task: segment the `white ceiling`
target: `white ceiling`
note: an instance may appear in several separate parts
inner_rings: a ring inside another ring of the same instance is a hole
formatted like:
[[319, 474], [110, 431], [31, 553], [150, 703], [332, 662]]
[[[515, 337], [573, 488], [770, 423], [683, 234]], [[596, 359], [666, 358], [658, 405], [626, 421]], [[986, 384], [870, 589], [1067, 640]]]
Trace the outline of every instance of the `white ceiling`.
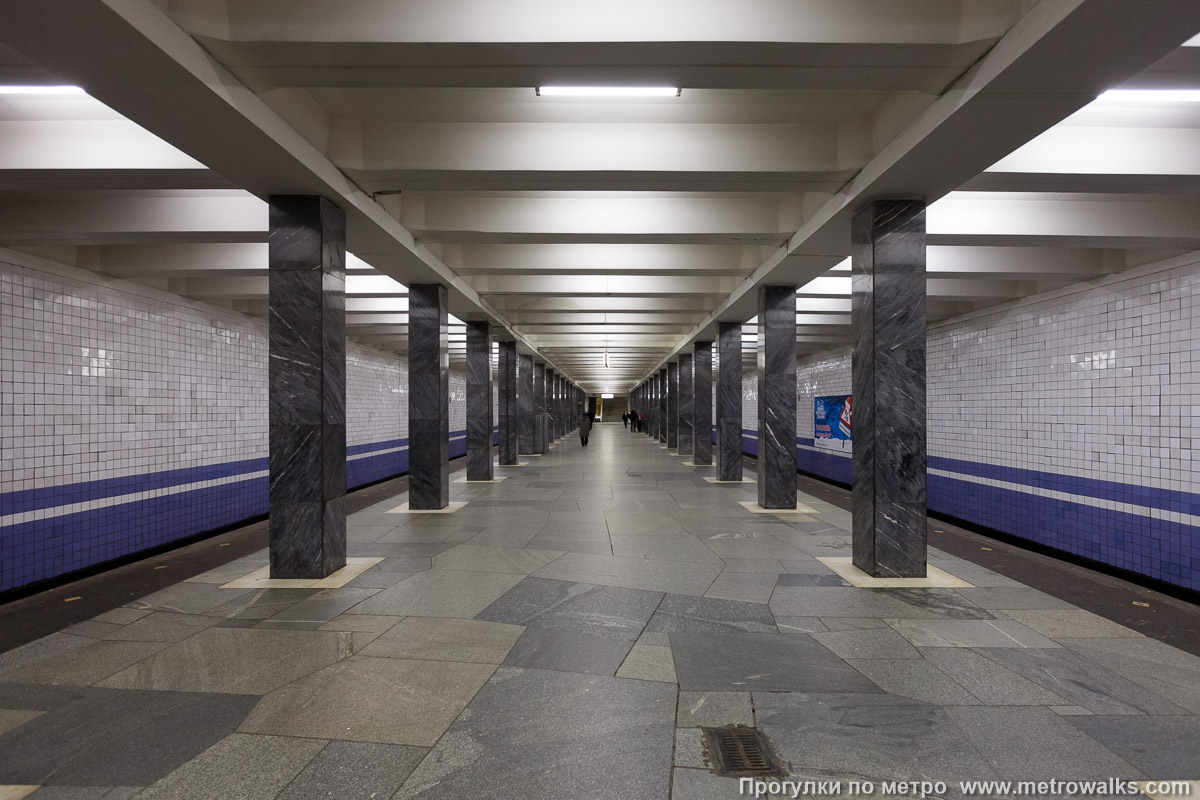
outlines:
[[[79, 0], [67, 16], [42, 0], [6, 0], [0, 6], [0, 84], [74, 84], [88, 95], [0, 95], [0, 243], [258, 315], [266, 306], [267, 195], [320, 192], [348, 210], [348, 335], [384, 349], [406, 350], [408, 282], [444, 282], [458, 319], [484, 319], [592, 392], [626, 390], [695, 341], [714, 338], [717, 322], [753, 318], [757, 286], [797, 284], [798, 353], [812, 353], [849, 343], [848, 217], [870, 197], [904, 195], [928, 199], [929, 318], [939, 319], [1127, 268], [1200, 245], [1200, 104], [1097, 95], [1111, 88], [1200, 89], [1200, 47], [1181, 46], [1200, 29], [1200, 5], [1190, 0], [791, 0], [665, 0], [595, 4], [470, 0]], [[681, 86], [676, 98], [539, 98], [533, 88], [552, 84]], [[452, 343], [456, 360], [464, 347], [459, 324]]]

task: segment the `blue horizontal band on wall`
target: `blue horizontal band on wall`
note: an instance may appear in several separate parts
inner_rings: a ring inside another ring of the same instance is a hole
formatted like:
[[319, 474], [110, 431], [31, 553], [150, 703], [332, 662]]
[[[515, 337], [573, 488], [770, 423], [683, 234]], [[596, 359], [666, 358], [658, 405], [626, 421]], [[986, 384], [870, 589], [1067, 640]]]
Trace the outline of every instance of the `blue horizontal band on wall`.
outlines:
[[268, 469], [268, 458], [257, 458], [223, 463], [97, 480], [57, 486], [16, 491], [0, 494], [0, 516], [57, 507], [138, 492], [148, 491], [261, 471]]
[[[268, 458], [259, 458], [0, 494], [0, 516], [45, 511], [46, 517], [0, 526], [0, 592], [60, 576], [268, 513], [268, 478], [260, 474], [242, 481], [228, 479], [269, 470]], [[408, 439], [396, 439], [347, 447], [346, 481], [348, 490], [408, 473]], [[451, 458], [465, 454], [466, 431], [452, 431], [448, 440]], [[134, 498], [103, 504], [104, 500], [174, 488], [178, 490], [149, 498]], [[94, 502], [97, 507], [61, 513], [65, 505]], [[220, 485], [187, 489], [188, 484], [226, 478]]]
[[223, 527], [267, 513], [268, 478], [260, 477], [27, 522], [0, 528], [0, 592], [73, 572], [210, 530]]

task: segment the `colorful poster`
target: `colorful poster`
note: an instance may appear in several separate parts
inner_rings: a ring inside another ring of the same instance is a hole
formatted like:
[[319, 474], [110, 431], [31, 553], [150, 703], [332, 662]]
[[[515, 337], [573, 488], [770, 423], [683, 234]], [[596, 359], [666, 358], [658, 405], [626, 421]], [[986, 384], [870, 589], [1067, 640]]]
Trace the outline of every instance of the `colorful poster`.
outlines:
[[824, 396], [814, 398], [814, 445], [820, 448], [850, 453], [852, 444], [851, 406], [851, 396]]

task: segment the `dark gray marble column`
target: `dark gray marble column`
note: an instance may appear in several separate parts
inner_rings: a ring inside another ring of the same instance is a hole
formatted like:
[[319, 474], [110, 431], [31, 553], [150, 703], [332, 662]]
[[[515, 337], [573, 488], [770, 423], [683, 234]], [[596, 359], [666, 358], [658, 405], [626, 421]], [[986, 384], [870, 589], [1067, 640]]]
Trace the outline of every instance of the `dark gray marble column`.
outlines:
[[668, 407], [668, 369], [665, 367], [659, 370], [658, 379], [659, 394], [657, 419], [656, 419], [658, 431], [658, 442], [665, 444], [668, 442], [668, 429], [667, 425]]
[[547, 451], [548, 445], [546, 430], [546, 418], [547, 414], [546, 397], [546, 365], [537, 361], [534, 365], [534, 377], [533, 381], [534, 395], [534, 431], [533, 444], [534, 452], [543, 454]]
[[787, 509], [796, 507], [797, 482], [796, 473], [797, 442], [796, 437], [796, 285], [769, 285], [758, 288], [758, 501], [763, 508]]
[[466, 322], [467, 344], [466, 363], [467, 379], [467, 479], [471, 481], [489, 481], [493, 479], [492, 442], [492, 410], [493, 406], [492, 355], [489, 322]]
[[712, 461], [712, 344], [708, 342], [695, 342], [694, 347], [693, 372], [693, 403], [694, 453], [693, 462], [697, 465], [710, 465]]
[[269, 214], [269, 553], [271, 578], [322, 578], [346, 565], [345, 477], [346, 452], [345, 353], [345, 213], [322, 196], [271, 196]]
[[684, 353], [679, 355], [678, 374], [678, 439], [677, 443], [678, 451], [681, 456], [692, 457], [694, 432], [693, 428], [693, 368], [692, 355]]
[[552, 368], [546, 366], [546, 446], [550, 447], [559, 436], [554, 429], [558, 422], [558, 412], [554, 407], [554, 372]]
[[675, 362], [669, 362], [667, 366], [667, 414], [666, 418], [667, 424], [667, 443], [669, 448], [674, 449], [678, 447], [679, 380], [679, 365]]
[[498, 375], [497, 376], [499, 431], [498, 462], [502, 465], [514, 465], [518, 463], [518, 434], [519, 418], [517, 406], [517, 360], [516, 343], [512, 341], [501, 341], [499, 345]]
[[449, 355], [447, 289], [441, 284], [410, 284], [409, 292], [409, 508], [414, 509], [442, 509], [449, 504]]
[[534, 368], [532, 355], [524, 355], [518, 354], [518, 385], [519, 449], [520, 454], [531, 454], [535, 452], [534, 445], [534, 423], [535, 419], [534, 390]]
[[741, 481], [743, 476], [742, 457], [742, 322], [719, 322], [719, 360], [717, 404], [718, 452], [717, 479], [724, 481]]
[[853, 564], [876, 577], [921, 577], [926, 575], [927, 549], [926, 496], [926, 219], [924, 202], [910, 200], [876, 201], [856, 213], [852, 220], [853, 440]]

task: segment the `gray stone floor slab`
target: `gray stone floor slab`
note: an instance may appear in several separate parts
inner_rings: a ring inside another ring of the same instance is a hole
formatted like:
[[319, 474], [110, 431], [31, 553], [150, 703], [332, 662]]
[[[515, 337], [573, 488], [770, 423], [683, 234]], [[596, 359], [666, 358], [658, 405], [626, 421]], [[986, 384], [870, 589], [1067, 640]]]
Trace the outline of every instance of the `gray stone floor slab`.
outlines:
[[777, 574], [772, 573], [735, 572], [723, 571], [710, 587], [705, 596], [711, 598], [763, 604], [768, 603], [776, 583]]
[[392, 795], [426, 755], [426, 749], [407, 746], [362, 742], [331, 741], [278, 796], [277, 800], [384, 800]]
[[1063, 637], [1123, 637], [1140, 638], [1142, 634], [1087, 611], [1075, 608], [1048, 610], [1012, 610], [1003, 612], [1006, 616], [1019, 622], [1038, 633], [1052, 639]]
[[704, 595], [721, 570], [720, 565], [692, 563], [679, 563], [598, 555], [588, 555], [570, 552], [534, 573], [536, 577], [696, 596]]
[[233, 734], [161, 780], [150, 786], [139, 796], [140, 800], [225, 800], [236, 797], [240, 800], [272, 800], [327, 744], [322, 740]]
[[755, 726], [752, 696], [750, 692], [718, 691], [680, 691], [675, 725], [679, 728], [710, 727], [719, 727], [732, 725]]
[[[363, 656], [401, 658], [493, 664], [503, 663], [509, 652], [525, 630], [522, 626], [476, 620], [416, 617], [410, 617], [396, 624], [360, 651]], [[351, 619], [357, 615], [346, 615]]]
[[852, 585], [836, 574], [789, 574], [780, 575], [776, 585], [790, 587], [845, 587]]
[[614, 556], [673, 562], [688, 562], [714, 565], [723, 568], [724, 562], [700, 540], [681, 530], [678, 534], [645, 536], [610, 536]]
[[1071, 716], [1069, 723], [1135, 767], [1151, 779], [1196, 780], [1200, 772], [1200, 718], [1193, 716]]
[[421, 572], [353, 607], [349, 612], [360, 614], [472, 618], [523, 579], [520, 574], [492, 573], [439, 569]]
[[276, 614], [272, 615], [269, 620], [325, 623], [374, 595], [378, 592], [373, 589], [344, 587], [340, 588], [322, 590]]
[[10, 731], [14, 730], [41, 715], [44, 711], [40, 710], [20, 709], [8, 709], [0, 708], [0, 736], [2, 736]]
[[84, 686], [90, 685], [155, 654], [165, 648], [166, 644], [150, 642], [118, 642], [87, 640], [92, 643], [87, 646], [73, 649], [61, 655], [46, 658], [17, 669], [0, 674], [0, 680], [16, 682]]
[[886, 629], [891, 627], [882, 619], [877, 618], [849, 617], [823, 617], [819, 620], [830, 631], [840, 631]]
[[49, 658], [59, 656], [72, 650], [92, 645], [96, 641], [89, 637], [71, 635], [58, 632], [0, 654], [0, 680], [4, 680], [8, 671], [34, 664]]
[[730, 558], [725, 560], [724, 572], [739, 573], [763, 573], [780, 574], [787, 571], [778, 559], [752, 559]]
[[[673, 771], [673, 776], [671, 800], [732, 800], [739, 797], [748, 796], [740, 793], [737, 778], [717, 775], [706, 769], [685, 768], [681, 766]], [[765, 800], [777, 800], [778, 795], [766, 796]]]
[[126, 625], [131, 623], [152, 612], [147, 609], [135, 609], [124, 607], [119, 607], [100, 614], [93, 618], [94, 621]]
[[677, 684], [677, 676], [674, 669], [673, 656], [670, 646], [660, 646], [645, 644], [639, 642], [634, 645], [617, 671], [616, 676], [622, 678], [656, 681]]
[[204, 694], [185, 692], [151, 692], [45, 687], [54, 706], [22, 727], [19, 735], [0, 736], [0, 784], [56, 784], [118, 786], [144, 786], [153, 783], [232, 732], [258, 700], [249, 696]]
[[629, 641], [590, 635], [570, 630], [542, 628], [528, 628], [509, 653], [504, 663], [508, 666], [612, 676], [622, 664], [632, 645]]
[[1097, 714], [1112, 715], [1139, 714], [1183, 714], [1187, 711], [1166, 697], [1107, 670], [1068, 649], [1031, 649], [989, 648], [978, 651], [991, 660], [1064, 698], [1068, 703], [1081, 706]]
[[889, 694], [900, 696], [941, 706], [962, 705], [977, 705], [981, 702], [972, 694], [952, 680], [931, 663], [922, 659], [850, 658], [847, 662]]
[[472, 571], [510, 573], [521, 575], [528, 575], [562, 555], [564, 551], [501, 547], [460, 544], [434, 558], [434, 569], [450, 569]]
[[702, 732], [696, 727], [677, 728], [675, 732], [675, 742], [674, 763], [676, 767], [711, 770], [712, 766], [705, 754]]
[[918, 659], [922, 656], [906, 639], [893, 630], [885, 629], [843, 631], [812, 634], [812, 638], [843, 659], [870, 659], [874, 658], [887, 659], [907, 658]]
[[262, 694], [330, 664], [351, 654], [351, 633], [327, 631], [294, 631], [213, 627], [173, 645], [102, 681], [99, 685], [109, 688], [212, 692], [243, 694]]
[[950, 708], [944, 710], [956, 730], [982, 755], [983, 759], [1000, 778], [1010, 780], [1095, 780], [1097, 776], [1134, 780], [1144, 777], [1141, 772], [1093, 739], [1079, 732], [1068, 719], [1058, 716], [1046, 708], [978, 706]]
[[770, 601], [772, 613], [783, 616], [852, 617], [896, 618], [913, 619], [919, 618], [938, 619], [944, 616], [931, 610], [913, 604], [884, 590], [847, 587], [793, 587], [777, 585]]
[[155, 611], [104, 636], [108, 640], [114, 640], [169, 643], [181, 641], [218, 622], [218, 618], [192, 614], [184, 614], [171, 612]]
[[[216, 584], [183, 582], [143, 597], [125, 605], [135, 609], [146, 609], [191, 614], [202, 614], [248, 593], [249, 590], [229, 589], [222, 589]], [[246, 572], [253, 571], [253, 567]]]
[[[395, 800], [461, 798], [479, 794], [484, 775], [488, 800], [527, 800], [531, 798], [585, 796], [591, 800], [629, 800], [633, 798], [665, 798], [670, 778], [676, 689], [666, 684], [556, 672], [501, 667], [396, 795]], [[551, 725], [520, 724], [519, 720], [555, 720]]]
[[593, 635], [619, 639], [636, 639], [663, 598], [661, 593], [607, 586], [599, 586], [531, 577], [523, 580], [477, 615], [477, 619], [532, 627], [573, 630]]
[[62, 633], [75, 636], [81, 636], [94, 639], [102, 639], [108, 634], [121, 629], [122, 625], [114, 623], [97, 621], [93, 619], [80, 622], [62, 629]]
[[778, 632], [768, 605], [716, 599], [668, 594], [664, 598], [647, 625], [647, 631], [675, 633], [682, 632], [719, 633], [725, 632], [770, 633]]
[[969, 620], [887, 619], [888, 624], [918, 647], [980, 647], [1003, 648], [1059, 648], [1058, 644], [1012, 620]]
[[764, 693], [754, 695], [758, 728], [767, 734], [793, 775], [828, 780], [918, 781], [990, 780], [996, 774], [951, 722], [945, 708], [892, 695]]
[[1027, 587], [1013, 587], [983, 588], [960, 589], [955, 591], [977, 605], [988, 609], [1011, 610], [1027, 610], [1032, 609], [1043, 610], [1075, 608], [1071, 604], [1040, 591]]
[[269, 618], [312, 596], [318, 590], [304, 589], [257, 589], [241, 593], [234, 598], [205, 612], [209, 616], [238, 619], [247, 619], [260, 620]]
[[350, 581], [345, 587], [350, 588], [386, 589], [393, 586], [414, 574], [417, 570], [404, 572], [379, 570], [372, 568]]
[[1132, 682], [1152, 690], [1193, 713], [1200, 713], [1200, 658], [1159, 641], [1147, 638], [1061, 638], [1060, 643], [1089, 660]]
[[496, 668], [492, 665], [354, 656], [291, 683], [265, 696], [238, 730], [242, 732], [373, 742], [428, 747], [434, 745]]
[[777, 617], [775, 619], [777, 627], [781, 633], [809, 633], [824, 632], [831, 629], [818, 618], [812, 617]]
[[1067, 703], [1065, 699], [974, 651], [962, 648], [920, 648], [923, 657], [976, 697], [983, 703], [989, 705], [1051, 705]]
[[687, 690], [759, 691], [766, 692], [877, 692], [876, 686], [805, 634], [725, 633], [671, 633], [671, 640], [680, 687]]

